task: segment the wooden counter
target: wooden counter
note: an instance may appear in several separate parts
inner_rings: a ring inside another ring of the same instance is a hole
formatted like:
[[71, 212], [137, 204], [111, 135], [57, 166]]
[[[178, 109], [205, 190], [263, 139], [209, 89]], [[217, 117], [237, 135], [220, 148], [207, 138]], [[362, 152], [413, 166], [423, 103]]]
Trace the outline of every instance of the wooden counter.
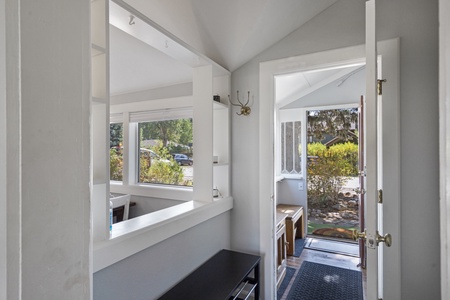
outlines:
[[306, 234], [304, 222], [303, 206], [298, 205], [294, 205], [278, 204], [277, 207], [277, 213], [287, 214], [286, 221], [286, 239], [288, 243], [287, 251], [288, 255], [293, 255], [295, 251], [295, 238], [305, 238]]

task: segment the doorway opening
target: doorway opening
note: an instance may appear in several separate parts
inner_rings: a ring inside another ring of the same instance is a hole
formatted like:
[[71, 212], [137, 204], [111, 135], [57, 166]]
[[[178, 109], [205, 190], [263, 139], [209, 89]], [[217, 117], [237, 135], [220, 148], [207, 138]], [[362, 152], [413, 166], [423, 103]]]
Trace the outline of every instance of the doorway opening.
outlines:
[[359, 143], [361, 131], [359, 129], [359, 115], [357, 105], [346, 108], [316, 109], [306, 111], [307, 121], [307, 177], [308, 239], [305, 244], [307, 248], [336, 253], [347, 254], [353, 256], [358, 256], [358, 247], [353, 238], [353, 230], [360, 230], [360, 205], [359, 162]]
[[[276, 95], [278, 88], [276, 80], [280, 73], [285, 74], [315, 70], [320, 68], [335, 67], [341, 63], [348, 65], [352, 63], [361, 65], [365, 63], [365, 49], [364, 45], [355, 46], [260, 63], [260, 116], [259, 125], [261, 136], [259, 144], [260, 164], [259, 192], [260, 198], [260, 248], [262, 252], [267, 254], [263, 269], [265, 293], [276, 298], [276, 276], [277, 262], [275, 211], [278, 200], [291, 200], [307, 209], [306, 197], [301, 196], [305, 191], [300, 187], [306, 187], [306, 178], [297, 175], [298, 179], [291, 179], [287, 176], [281, 176], [277, 169], [277, 164], [274, 158], [278, 158], [277, 151], [277, 128], [281, 109], [295, 108], [300, 109], [312, 109], [320, 104], [306, 100], [298, 104], [297, 100], [304, 94], [300, 92], [280, 100]], [[389, 155], [383, 157], [382, 163], [383, 167], [382, 179], [384, 183], [383, 188], [383, 198], [400, 199], [400, 117], [399, 94], [399, 39], [393, 39], [377, 43], [379, 56], [382, 60], [379, 78], [387, 78], [390, 83], [383, 88], [383, 99], [390, 99], [383, 103], [382, 110], [383, 131], [382, 136], [385, 147], [389, 144]], [[400, 201], [391, 201], [389, 205], [389, 210], [383, 209], [383, 229], [395, 236], [395, 242], [384, 256], [383, 268], [380, 272], [377, 267], [378, 254], [372, 251], [367, 263], [367, 291], [372, 299], [377, 295], [377, 285], [374, 278], [379, 274], [383, 276], [384, 291], [394, 299], [400, 298], [401, 284], [401, 267], [398, 263], [401, 259], [400, 251], [401, 239], [399, 218], [400, 214]], [[373, 206], [366, 209], [366, 220], [369, 214], [372, 222]], [[346, 96], [346, 100], [337, 103], [350, 103], [350, 98]], [[372, 137], [373, 131], [366, 132], [366, 137]], [[334, 104], [320, 103], [325, 106]], [[314, 89], [306, 87], [308, 92]], [[267, 127], [271, 131], [267, 136]], [[333, 93], [333, 100], [337, 99]], [[322, 256], [329, 253], [322, 252]], [[285, 189], [288, 193], [282, 194]], [[357, 95], [363, 95], [364, 91]]]

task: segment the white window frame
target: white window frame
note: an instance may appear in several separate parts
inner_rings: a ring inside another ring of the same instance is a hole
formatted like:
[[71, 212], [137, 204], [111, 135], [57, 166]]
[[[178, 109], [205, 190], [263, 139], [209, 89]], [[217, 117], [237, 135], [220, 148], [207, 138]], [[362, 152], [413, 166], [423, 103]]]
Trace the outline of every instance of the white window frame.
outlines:
[[[293, 109], [277, 109], [277, 117], [278, 121], [276, 131], [277, 129], [275, 153], [276, 161], [276, 175], [279, 181], [285, 178], [290, 179], [304, 179], [305, 164], [302, 159], [300, 165], [301, 169], [299, 173], [292, 173], [290, 174], [282, 173], [281, 158], [281, 123], [292, 122], [301, 122], [301, 137], [300, 142], [302, 146], [306, 143], [305, 128], [306, 124], [305, 111], [303, 108], [297, 108]], [[304, 155], [303, 150], [302, 152], [302, 158]], [[292, 151], [296, 151], [293, 148]]]
[[110, 191], [114, 193], [122, 193], [148, 197], [187, 201], [192, 200], [193, 187], [146, 183], [140, 183], [138, 179], [138, 159], [137, 155], [138, 139], [138, 122], [153, 121], [148, 119], [155, 115], [155, 120], [162, 120], [160, 112], [166, 112], [167, 119], [180, 116], [192, 117], [189, 112], [189, 108], [192, 107], [192, 97], [180, 97], [167, 99], [144, 101], [110, 106], [111, 121], [118, 122], [117, 118], [121, 116], [123, 125], [123, 142], [124, 146], [123, 153], [124, 160], [123, 167], [123, 181], [110, 181]]
[[136, 131], [134, 139], [130, 139], [130, 143], [134, 143], [134, 148], [136, 159], [128, 162], [131, 165], [133, 162], [134, 166], [133, 166], [129, 166], [133, 168], [134, 172], [133, 184], [140, 185], [165, 186], [169, 188], [183, 188], [183, 187], [187, 188], [192, 189], [193, 187], [179, 185], [171, 185], [160, 183], [147, 183], [139, 182], [140, 172], [140, 158], [138, 154], [140, 151], [138, 150], [139, 144], [139, 123], [152, 122], [171, 120], [188, 119], [193, 119], [193, 112], [192, 107], [180, 107], [178, 108], [174, 108], [159, 110], [150, 110], [137, 112], [133, 112], [129, 114], [129, 124], [132, 130]]

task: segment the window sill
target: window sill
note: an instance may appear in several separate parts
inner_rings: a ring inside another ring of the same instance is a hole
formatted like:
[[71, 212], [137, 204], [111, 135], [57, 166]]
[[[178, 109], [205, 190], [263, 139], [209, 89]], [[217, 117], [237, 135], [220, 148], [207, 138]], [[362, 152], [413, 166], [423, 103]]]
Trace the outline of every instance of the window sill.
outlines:
[[109, 240], [94, 243], [93, 250], [93, 272], [96, 272], [147, 248], [210, 219], [232, 209], [233, 207], [233, 200], [230, 196], [225, 198], [220, 198], [211, 202], [188, 201], [184, 203], [135, 218], [122, 222], [113, 225], [111, 236]]
[[280, 182], [284, 180], [285, 179], [295, 179], [300, 180], [304, 179], [303, 175], [299, 174], [284, 174], [276, 176], [276, 182]]
[[127, 194], [146, 197], [166, 199], [185, 201], [189, 201], [192, 200], [193, 188], [191, 187], [175, 186], [164, 185], [148, 184], [135, 184], [125, 185], [121, 182], [117, 181], [110, 181], [110, 192], [114, 193]]

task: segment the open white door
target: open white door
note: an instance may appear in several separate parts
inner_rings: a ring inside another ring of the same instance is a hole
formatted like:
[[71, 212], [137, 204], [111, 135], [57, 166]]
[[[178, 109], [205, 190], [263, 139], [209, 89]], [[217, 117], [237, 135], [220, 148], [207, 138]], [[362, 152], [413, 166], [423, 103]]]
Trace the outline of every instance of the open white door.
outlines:
[[365, 222], [365, 241], [367, 256], [367, 299], [378, 299], [378, 252], [376, 239], [377, 229], [377, 210], [378, 206], [377, 195], [378, 185], [377, 187], [378, 172], [377, 165], [378, 161], [377, 152], [378, 154], [377, 135], [377, 93], [376, 89], [377, 83], [377, 54], [375, 16], [375, 0], [366, 1], [366, 83], [365, 124], [365, 147], [366, 153], [365, 158], [366, 164], [366, 184], [365, 207], [366, 211]]
[[382, 203], [383, 167], [383, 159], [382, 155], [383, 151], [382, 104], [380, 91], [382, 82], [378, 80], [378, 71], [377, 64], [378, 60], [376, 36], [375, 0], [370, 0], [366, 2], [366, 94], [364, 107], [365, 159], [365, 185], [366, 189], [365, 200], [365, 225], [364, 232], [359, 234], [359, 238], [364, 240], [367, 260], [367, 299], [383, 299], [384, 292], [383, 287], [384, 280], [383, 279], [383, 249], [384, 245], [389, 246], [392, 244], [391, 234], [382, 235], [383, 231], [383, 207]]

